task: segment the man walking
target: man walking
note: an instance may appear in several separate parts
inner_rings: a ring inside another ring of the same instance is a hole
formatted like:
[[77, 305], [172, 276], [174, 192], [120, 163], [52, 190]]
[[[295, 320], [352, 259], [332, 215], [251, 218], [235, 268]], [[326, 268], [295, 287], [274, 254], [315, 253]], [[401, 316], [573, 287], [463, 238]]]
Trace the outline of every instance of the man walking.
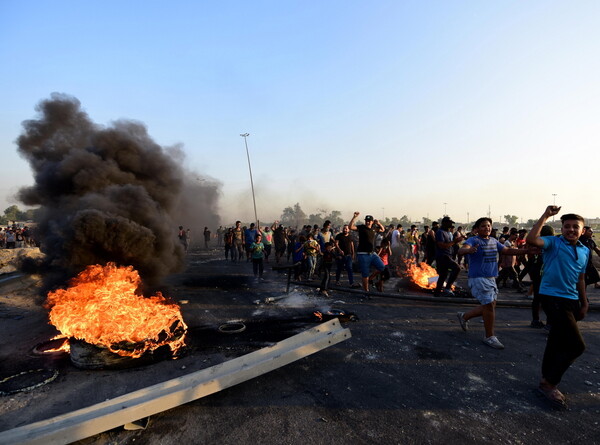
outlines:
[[595, 288], [599, 288], [600, 275], [594, 265], [592, 259], [594, 251], [596, 254], [600, 255], [600, 250], [593, 239], [593, 229], [589, 226], [584, 226], [582, 234], [579, 241], [590, 250], [589, 260], [586, 269], [585, 278], [586, 286], [594, 283]]
[[351, 287], [354, 287], [354, 282], [352, 266], [354, 257], [354, 244], [349, 234], [350, 230], [348, 225], [344, 225], [341, 232], [335, 238], [336, 247], [342, 254], [337, 258], [336, 278], [336, 285], [340, 286], [340, 277], [342, 269], [346, 270], [348, 280]]
[[402, 262], [401, 258], [402, 254], [400, 242], [400, 230], [402, 229], [402, 225], [398, 224], [396, 228], [391, 231], [390, 238], [390, 244], [392, 252], [391, 261], [392, 268], [395, 270]]
[[241, 226], [241, 222], [237, 220], [233, 229], [233, 237], [232, 260], [233, 262], [238, 261], [242, 261], [244, 252], [244, 243], [245, 245], [244, 231]]
[[[442, 219], [440, 229], [435, 233], [436, 249], [436, 254], [435, 258], [438, 275], [438, 280], [434, 292], [434, 296], [442, 296], [442, 291], [444, 291], [444, 296], [454, 296], [451, 288], [458, 276], [460, 271], [460, 267], [457, 262], [452, 259], [453, 251], [453, 246], [461, 242], [465, 238], [461, 236], [454, 238], [451, 232], [454, 222], [450, 217], [446, 216]], [[446, 281], [446, 287], [443, 286]]]
[[273, 232], [273, 239], [275, 251], [275, 255], [276, 263], [279, 263], [280, 259], [285, 253], [286, 249], [286, 245], [288, 241], [286, 232], [282, 224], [279, 224], [279, 221], [275, 221], [272, 225], [271, 228]]
[[586, 294], [585, 271], [590, 252], [579, 240], [584, 226], [584, 218], [576, 214], [566, 214], [561, 217], [561, 237], [540, 236], [541, 229], [549, 218], [559, 213], [561, 207], [552, 205], [547, 208], [527, 236], [527, 243], [542, 248], [544, 268], [540, 286], [542, 306], [548, 317], [548, 322], [551, 326], [547, 341], [542, 363], [542, 377], [537, 391], [555, 408], [566, 409], [566, 398], [557, 388], [564, 374], [571, 365], [585, 351], [585, 344], [576, 322], [586, 317], [589, 305]]

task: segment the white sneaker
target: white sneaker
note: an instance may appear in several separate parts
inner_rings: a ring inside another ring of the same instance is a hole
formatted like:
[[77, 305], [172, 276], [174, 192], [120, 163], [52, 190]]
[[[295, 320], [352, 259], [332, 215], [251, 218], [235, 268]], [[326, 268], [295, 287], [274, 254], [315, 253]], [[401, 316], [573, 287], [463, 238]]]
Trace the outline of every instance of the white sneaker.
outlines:
[[498, 340], [496, 336], [492, 336], [485, 338], [481, 341], [485, 344], [495, 349], [504, 349], [504, 345]]

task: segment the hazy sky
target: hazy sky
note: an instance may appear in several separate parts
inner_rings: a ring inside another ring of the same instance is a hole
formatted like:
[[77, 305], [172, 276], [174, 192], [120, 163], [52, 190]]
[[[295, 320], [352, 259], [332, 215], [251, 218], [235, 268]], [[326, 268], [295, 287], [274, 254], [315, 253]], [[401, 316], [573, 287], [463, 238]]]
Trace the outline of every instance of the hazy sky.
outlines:
[[15, 141], [22, 129], [22, 121], [36, 117], [35, 105], [55, 91], [78, 97], [91, 119], [103, 126], [120, 117], [144, 122], [153, 138], [164, 147], [181, 144], [187, 155], [186, 166], [207, 180], [221, 182], [220, 212], [224, 221], [254, 219], [243, 133], [247, 131], [259, 218], [266, 222], [279, 217], [284, 207], [299, 203], [305, 212], [340, 210], [349, 219], [354, 209], [380, 217], [439, 218], [445, 211], [457, 221], [473, 220], [490, 212], [494, 220], [507, 213], [526, 219], [537, 218], [553, 199], [567, 211], [599, 218], [598, 193], [600, 90], [600, 1], [580, 1], [240, 1], [218, 2], [186, 1], [0, 1], [0, 149], [3, 155], [0, 180], [0, 211], [16, 201], [10, 197], [21, 186], [33, 182], [28, 164], [17, 155]]

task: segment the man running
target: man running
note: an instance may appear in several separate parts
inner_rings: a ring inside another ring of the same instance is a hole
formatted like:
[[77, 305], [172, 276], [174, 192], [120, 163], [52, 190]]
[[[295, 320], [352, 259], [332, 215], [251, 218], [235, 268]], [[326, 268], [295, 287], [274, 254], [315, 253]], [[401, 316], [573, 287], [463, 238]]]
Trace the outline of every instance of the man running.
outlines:
[[459, 255], [470, 255], [469, 263], [468, 284], [474, 297], [479, 301], [480, 305], [465, 313], [460, 311], [457, 315], [462, 329], [467, 332], [467, 323], [471, 318], [483, 317], [485, 333], [483, 343], [495, 349], [505, 349], [503, 345], [494, 334], [495, 316], [495, 309], [498, 292], [496, 280], [498, 273], [498, 259], [497, 252], [501, 255], [519, 255], [528, 253], [528, 249], [519, 249], [507, 247], [491, 236], [492, 228], [492, 219], [485, 217], [477, 219], [474, 226], [477, 235], [466, 240], [464, 245], [458, 251]]

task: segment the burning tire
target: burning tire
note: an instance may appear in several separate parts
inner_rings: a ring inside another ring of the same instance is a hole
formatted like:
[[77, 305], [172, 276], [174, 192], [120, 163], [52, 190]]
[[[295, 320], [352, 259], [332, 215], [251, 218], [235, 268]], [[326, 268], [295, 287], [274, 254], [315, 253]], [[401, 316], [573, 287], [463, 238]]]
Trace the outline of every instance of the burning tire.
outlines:
[[70, 358], [73, 365], [81, 369], [122, 369], [147, 365], [159, 361], [173, 358], [173, 353], [167, 344], [152, 351], [147, 351], [141, 356], [136, 358], [129, 356], [124, 356], [111, 352], [108, 348], [96, 346], [81, 340], [70, 338]]

